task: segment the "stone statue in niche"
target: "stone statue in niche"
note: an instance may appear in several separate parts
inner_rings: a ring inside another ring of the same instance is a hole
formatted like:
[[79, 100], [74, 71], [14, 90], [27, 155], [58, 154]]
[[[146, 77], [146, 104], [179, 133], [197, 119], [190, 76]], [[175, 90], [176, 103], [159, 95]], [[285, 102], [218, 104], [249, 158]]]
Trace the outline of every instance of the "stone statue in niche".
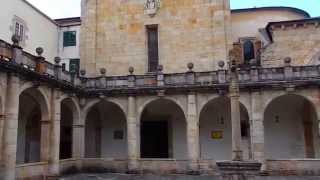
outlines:
[[154, 16], [156, 14], [160, 7], [160, 0], [146, 0], [145, 7], [145, 14], [147, 14], [151, 16]]

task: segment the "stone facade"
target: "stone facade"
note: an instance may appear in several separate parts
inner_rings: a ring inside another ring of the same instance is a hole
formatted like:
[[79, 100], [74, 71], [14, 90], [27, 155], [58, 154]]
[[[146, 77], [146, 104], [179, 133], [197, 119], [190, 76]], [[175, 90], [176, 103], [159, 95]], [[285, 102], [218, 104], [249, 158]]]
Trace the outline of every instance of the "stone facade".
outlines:
[[[61, 70], [58, 59], [54, 65], [39, 61], [42, 57], [25, 57], [20, 47], [8, 45], [4, 46], [11, 49], [14, 58], [3, 56], [0, 62], [1, 101], [3, 113], [0, 131], [2, 148], [1, 159], [2, 165], [1, 171], [4, 180], [48, 177], [73, 172], [114, 172], [170, 174], [174, 173], [195, 173], [219, 175], [219, 167], [215, 164], [221, 160], [240, 159], [263, 163], [264, 175], [319, 175], [318, 160], [320, 154], [319, 141], [319, 91], [316, 84], [320, 75], [317, 66], [297, 67], [291, 66], [287, 60], [285, 66], [273, 68], [263, 68], [259, 70], [253, 66], [249, 70], [239, 69], [231, 82], [228, 78], [231, 74], [223, 69], [206, 73], [196, 73], [190, 70], [181, 77], [181, 74], [168, 74], [164, 75], [160, 72], [154, 75], [138, 76], [130, 75], [119, 78], [108, 77], [103, 74], [95, 78], [77, 77]], [[158, 159], [143, 158], [142, 154], [145, 150], [141, 145], [144, 134], [140, 134], [144, 122], [157, 117], [167, 117], [173, 129], [169, 133], [171, 147], [168, 147], [172, 153], [170, 158]], [[22, 126], [25, 118], [33, 123], [33, 127], [39, 124], [37, 132]], [[122, 130], [121, 140], [116, 140], [111, 132]], [[212, 132], [222, 132], [222, 139], [213, 140]], [[65, 134], [68, 118], [70, 122], [68, 127], [71, 133]], [[40, 116], [30, 116], [33, 107], [39, 108], [32, 111]], [[285, 140], [279, 146], [274, 139]], [[249, 126], [243, 130], [243, 122], [247, 122]], [[20, 140], [30, 142], [23, 147]], [[242, 134], [245, 129], [249, 130], [246, 136]], [[26, 135], [18, 135], [24, 132], [20, 129], [25, 129]], [[229, 90], [226, 84], [233, 83]], [[105, 123], [90, 126], [100, 121]], [[21, 155], [26, 157], [17, 162]], [[241, 89], [238, 93], [237, 83]], [[36, 136], [32, 136], [36, 132], [40, 133]], [[286, 108], [292, 103], [292, 108]], [[34, 69], [33, 65], [40, 68]], [[283, 165], [282, 169], [276, 168]]]
[[[195, 1], [191, 0], [175, 1], [149, 1], [151, 9], [146, 12], [143, 1], [98, 1], [88, 0], [82, 2], [83, 10], [82, 45], [83, 65], [87, 71], [82, 70], [79, 74], [62, 70], [60, 58], [56, 57], [53, 65], [42, 57], [43, 49], [37, 48], [37, 56], [33, 56], [23, 51], [16, 37], [12, 37], [13, 45], [0, 40], [0, 178], [5, 180], [54, 178], [68, 173], [87, 172], [110, 172], [134, 174], [177, 174], [210, 175], [215, 178], [224, 179], [232, 178], [261, 179], [279, 176], [284, 179], [291, 175], [300, 176], [313, 176], [320, 175], [320, 138], [319, 119], [320, 115], [319, 66], [315, 64], [305, 66], [306, 62], [318, 58], [310, 49], [317, 49], [318, 39], [311, 36], [318, 36], [317, 30], [320, 19], [316, 18], [285, 22], [269, 23], [266, 29], [271, 43], [261, 49], [255, 50], [255, 59], [246, 64], [242, 61], [243, 49], [240, 42], [229, 54], [229, 32], [230, 12], [227, 1]], [[160, 63], [164, 66], [153, 73], [146, 73], [146, 60], [144, 27], [151, 24], [158, 24], [163, 37], [160, 37]], [[301, 31], [313, 33], [304, 43], [309, 45], [298, 55], [289, 43], [289, 35]], [[167, 38], [168, 45], [161, 45], [162, 38]], [[173, 16], [178, 17], [177, 22], [171, 20]], [[262, 66], [254, 63], [260, 59]], [[108, 3], [115, 4], [111, 9]], [[192, 176], [199, 179], [204, 176]], [[173, 56], [174, 63], [169, 62]], [[277, 48], [282, 43], [281, 48]]]
[[[319, 64], [320, 42], [320, 36], [318, 33], [320, 26], [318, 21], [311, 21], [307, 23], [296, 21], [298, 22], [293, 21], [293, 22], [284, 23], [280, 25], [276, 23], [270, 25], [269, 28], [273, 38], [273, 43], [268, 46], [262, 50], [262, 58], [263, 66], [270, 67], [275, 67], [281, 65], [282, 61], [280, 60], [289, 55], [283, 52], [290, 52], [290, 56], [292, 59], [292, 65], [304, 65]], [[303, 39], [300, 38], [303, 37]]]
[[145, 1], [141, 0], [127, 1], [109, 0], [111, 1], [89, 1], [83, 1], [83, 12], [82, 41], [81, 58], [82, 68], [87, 70], [88, 74], [93, 75], [97, 74], [102, 67], [107, 68], [107, 75], [123, 75], [127, 74], [127, 70], [130, 66], [134, 67], [137, 74], [145, 74], [148, 70], [147, 60], [148, 62], [146, 39], [146, 25], [158, 25], [159, 33], [159, 52], [160, 64], [164, 66], [165, 72], [170, 73], [183, 72], [187, 63], [194, 62], [196, 71], [209, 71], [217, 68], [216, 65], [219, 60], [225, 60], [231, 43], [229, 39], [230, 29], [230, 15], [229, 2], [224, 0], [212, 0], [208, 1], [188, 0], [181, 1], [161, 0], [161, 6], [156, 15], [151, 17], [144, 12]]

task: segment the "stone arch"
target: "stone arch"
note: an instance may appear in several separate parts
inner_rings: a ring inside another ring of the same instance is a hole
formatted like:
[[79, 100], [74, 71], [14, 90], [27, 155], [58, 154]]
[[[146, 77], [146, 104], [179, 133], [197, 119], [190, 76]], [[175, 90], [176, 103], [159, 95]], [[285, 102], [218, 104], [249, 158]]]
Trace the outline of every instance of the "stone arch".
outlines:
[[103, 99], [98, 101], [97, 100], [90, 102], [86, 108], [85, 125], [85, 156], [88, 158], [111, 158], [122, 159], [127, 156], [127, 134], [126, 121], [127, 121], [125, 112], [121, 106], [117, 103], [107, 100]]
[[139, 122], [141, 120], [141, 116], [143, 112], [143, 111], [147, 105], [157, 100], [162, 99], [168, 100], [174, 102], [182, 111], [185, 117], [186, 117], [186, 108], [184, 107], [182, 102], [175, 98], [171, 97], [152, 97], [146, 100], [140, 105], [139, 104], [138, 113], [138, 118]]
[[187, 157], [187, 132], [186, 134], [187, 123], [186, 118], [183, 107], [179, 102], [170, 98], [152, 98], [145, 102], [144, 103], [139, 111], [140, 131], [140, 144], [141, 154], [140, 154], [142, 158], [163, 158], [186, 159]]
[[47, 126], [43, 126], [43, 124], [48, 124], [50, 119], [49, 110], [49, 105], [46, 97], [43, 91], [38, 88], [29, 87], [27, 88], [23, 88], [24, 90], [20, 92], [19, 99], [18, 132], [17, 162], [18, 163], [23, 163], [38, 162], [42, 160], [46, 159], [47, 154], [46, 150], [45, 143], [49, 141], [49, 134], [50, 132]]
[[271, 103], [271, 102], [280, 97], [287, 95], [293, 95], [300, 96], [304, 98], [310, 102], [313, 106], [314, 107], [316, 108], [316, 103], [313, 98], [312, 95], [309, 95], [311, 91], [309, 90], [305, 91], [301, 91], [303, 92], [297, 91], [293, 92], [281, 91], [276, 91], [271, 93], [267, 93], [265, 94], [266, 98], [264, 98], [263, 109], [266, 110], [266, 109]]
[[[306, 96], [294, 93], [287, 93], [276, 97], [269, 101], [264, 110], [264, 123], [265, 145], [266, 158], [273, 159], [310, 158], [319, 157], [319, 145], [320, 141], [318, 135], [318, 116], [316, 112], [315, 104]], [[273, 140], [277, 138], [277, 142]]]
[[[215, 98], [210, 98], [202, 108], [199, 113], [200, 145], [200, 155], [202, 159], [225, 160], [231, 160], [232, 156], [232, 145], [231, 122], [231, 111], [230, 98], [226, 96], [218, 96]], [[247, 108], [241, 102], [240, 105], [241, 126], [242, 142], [242, 148], [244, 152], [244, 159], [251, 159], [250, 127], [249, 118], [249, 113]]]
[[65, 95], [61, 97], [59, 101], [61, 102], [59, 103], [61, 103], [66, 100], [68, 100], [71, 105], [74, 118], [73, 117], [74, 121], [73, 124], [79, 124], [80, 122], [81, 113], [81, 109], [79, 103], [76, 98], [68, 96], [69, 95]]
[[44, 111], [42, 111], [44, 116], [43, 119], [44, 120], [48, 121], [50, 118], [50, 108], [51, 110], [50, 102], [46, 93], [45, 89], [42, 87], [35, 87], [33, 83], [31, 82], [26, 82], [28, 83], [24, 83], [20, 88], [19, 94], [21, 95], [24, 92], [28, 90], [32, 89], [38, 92], [39, 94], [39, 96], [34, 97], [42, 104], [40, 104]]
[[[201, 112], [206, 105], [210, 102], [218, 98], [225, 97], [230, 98], [227, 96], [222, 96], [215, 94], [216, 95], [212, 95], [207, 98], [206, 101], [203, 101], [199, 104], [198, 111], [199, 116]], [[246, 99], [242, 99], [242, 95], [239, 100], [240, 101], [240, 105], [242, 106], [249, 112], [248, 110], [250, 109], [249, 107], [251, 106], [248, 104], [249, 103], [244, 100]]]
[[97, 104], [102, 101], [104, 101], [112, 103], [118, 106], [122, 111], [125, 115], [127, 115], [127, 111], [123, 104], [114, 99], [104, 98], [106, 99], [96, 99], [90, 100], [90, 101], [86, 103], [86, 105], [82, 108], [81, 113], [83, 117], [86, 117], [90, 109]]

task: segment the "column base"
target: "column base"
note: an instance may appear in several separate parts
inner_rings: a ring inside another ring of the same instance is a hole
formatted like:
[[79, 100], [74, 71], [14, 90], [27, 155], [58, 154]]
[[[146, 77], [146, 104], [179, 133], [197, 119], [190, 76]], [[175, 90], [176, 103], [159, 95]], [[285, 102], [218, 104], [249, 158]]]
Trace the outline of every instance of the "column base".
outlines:
[[46, 177], [45, 175], [45, 180], [59, 180], [60, 176], [58, 175], [47, 175]]
[[129, 174], [141, 174], [141, 172], [139, 170], [140, 165], [139, 164], [138, 160], [134, 159], [135, 160], [129, 160], [126, 173]]
[[128, 174], [141, 174], [141, 172], [137, 170], [129, 170], [125, 172]]
[[189, 170], [185, 173], [188, 175], [195, 175], [193, 176], [197, 175], [200, 175], [200, 171], [198, 170]]
[[216, 163], [220, 171], [222, 171], [223, 174], [256, 174], [260, 172], [262, 164], [258, 162], [254, 161], [221, 161]]

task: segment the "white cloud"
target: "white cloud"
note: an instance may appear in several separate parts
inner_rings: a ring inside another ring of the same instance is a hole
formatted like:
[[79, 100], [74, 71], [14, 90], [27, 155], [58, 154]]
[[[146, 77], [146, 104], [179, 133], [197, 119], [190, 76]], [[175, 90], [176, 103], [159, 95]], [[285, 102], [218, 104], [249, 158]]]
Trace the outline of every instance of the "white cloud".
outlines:
[[80, 7], [81, 0], [28, 0], [29, 2], [39, 9], [44, 13], [50, 17], [54, 19], [59, 18], [73, 17], [80, 16]]

